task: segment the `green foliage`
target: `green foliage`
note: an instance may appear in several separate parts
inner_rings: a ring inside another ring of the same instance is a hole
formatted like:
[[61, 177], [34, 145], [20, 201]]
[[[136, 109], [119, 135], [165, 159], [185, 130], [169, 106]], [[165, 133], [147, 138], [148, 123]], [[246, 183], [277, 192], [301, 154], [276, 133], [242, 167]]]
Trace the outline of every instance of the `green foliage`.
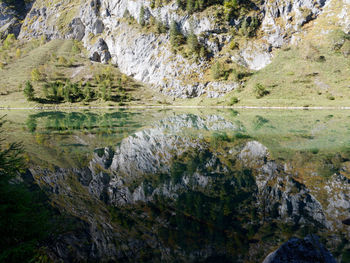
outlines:
[[[22, 145], [18, 143], [11, 143], [7, 146], [3, 146], [4, 138], [0, 139], [0, 233], [1, 237], [0, 242], [0, 262], [28, 262], [35, 257], [40, 244], [44, 240], [53, 232], [53, 213], [48, 204], [46, 196], [42, 193], [38, 187], [29, 186], [27, 182], [19, 183], [14, 180], [17, 174], [23, 170], [24, 164], [22, 156]], [[0, 128], [4, 123], [0, 118]]]
[[345, 57], [348, 57], [350, 54], [350, 41], [348, 40], [346, 40], [344, 44], [342, 46], [340, 50]]
[[329, 35], [329, 40], [331, 45], [331, 49], [335, 51], [339, 51], [342, 47], [346, 41], [346, 40], [350, 40], [350, 35], [339, 29], [332, 31]]
[[328, 101], [329, 100], [335, 100], [335, 97], [333, 95], [329, 94], [327, 96]]
[[194, 34], [193, 29], [191, 29], [189, 35], [187, 37], [187, 44], [189, 48], [191, 53], [198, 54], [199, 54], [200, 50], [201, 47], [199, 43], [196, 35]]
[[239, 100], [237, 97], [233, 96], [230, 100], [229, 105], [231, 106], [236, 104], [240, 101]]
[[233, 16], [237, 15], [237, 13], [239, 10], [239, 6], [237, 0], [229, 0], [224, 2], [224, 13], [227, 20], [230, 20]]
[[177, 4], [180, 9], [185, 10], [190, 14], [194, 13], [195, 12], [201, 11], [210, 6], [216, 4], [221, 4], [224, 2], [221, 0], [177, 0]]
[[[43, 91], [46, 98], [48, 100], [52, 102], [58, 103], [59, 102], [68, 102], [72, 103], [84, 100], [90, 100], [92, 95], [91, 96], [92, 91], [88, 94], [84, 92], [82, 86], [78, 83], [71, 83], [69, 80], [65, 82], [57, 81], [46, 83], [43, 87]], [[84, 97], [88, 96], [88, 98]]]
[[166, 33], [167, 32], [167, 28], [166, 25], [163, 24], [161, 20], [156, 19], [155, 22], [156, 26], [156, 30], [158, 34]]
[[41, 81], [43, 77], [42, 74], [38, 68], [36, 68], [32, 70], [31, 73], [31, 80], [35, 82]]
[[86, 83], [85, 87], [84, 88], [83, 95], [84, 93], [84, 100], [86, 101], [90, 101], [93, 97], [94, 95], [91, 88], [90, 83]]
[[222, 64], [218, 61], [212, 66], [211, 71], [212, 77], [216, 80], [221, 78], [222, 77], [224, 72]]
[[255, 36], [256, 30], [257, 30], [259, 26], [259, 22], [258, 18], [254, 16], [251, 20], [252, 21], [248, 21], [248, 18], [244, 19], [242, 23], [239, 32], [240, 30], [241, 35], [248, 37], [252, 37]]
[[184, 37], [179, 30], [178, 27], [177, 23], [173, 20], [171, 23], [170, 28], [170, 42], [172, 47], [175, 48], [185, 43], [185, 39]]
[[111, 85], [110, 81], [106, 80], [104, 80], [99, 86], [99, 90], [100, 98], [104, 100], [104, 101], [108, 101], [111, 100]]
[[8, 49], [12, 46], [16, 39], [14, 34], [8, 34], [6, 38], [3, 43], [3, 47], [4, 49]]
[[75, 40], [74, 40], [72, 48], [72, 52], [76, 54], [79, 54], [81, 52], [82, 48], [81, 43], [79, 41]]
[[145, 10], [143, 4], [140, 9], [139, 19], [139, 23], [142, 27], [146, 25], [145, 18], [144, 19], [145, 14]]
[[258, 83], [254, 86], [254, 92], [256, 96], [256, 98], [259, 98], [257, 99], [264, 97], [264, 96], [269, 94], [270, 92], [267, 90], [266, 89], [262, 84]]
[[28, 81], [25, 83], [25, 87], [23, 91], [24, 95], [28, 101], [33, 101], [35, 96], [35, 92], [33, 87], [30, 81]]
[[63, 56], [59, 56], [57, 61], [58, 61], [59, 66], [67, 67], [71, 67], [73, 63], [72, 62], [72, 61], [67, 59], [67, 58]]

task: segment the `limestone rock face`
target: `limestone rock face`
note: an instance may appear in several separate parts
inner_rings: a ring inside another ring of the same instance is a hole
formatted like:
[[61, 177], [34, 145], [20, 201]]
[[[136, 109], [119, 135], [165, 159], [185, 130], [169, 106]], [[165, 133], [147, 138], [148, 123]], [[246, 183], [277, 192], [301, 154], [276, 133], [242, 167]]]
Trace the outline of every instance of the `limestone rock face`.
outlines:
[[111, 56], [107, 45], [105, 41], [101, 38], [97, 40], [97, 43], [92, 47], [91, 52], [90, 60], [97, 62], [108, 63], [111, 58]]
[[311, 0], [282, 1], [270, 0], [265, 2], [264, 9], [265, 15], [262, 24], [262, 29], [266, 35], [264, 38], [272, 47], [280, 47], [284, 44], [289, 42], [293, 33], [300, 31], [302, 26], [306, 23], [316, 18], [321, 13], [323, 8], [331, 0], [319, 0], [315, 1]]
[[[196, 34], [201, 45], [206, 48], [214, 59], [226, 56], [230, 63], [236, 63], [252, 70], [259, 70], [267, 66], [273, 59], [274, 50], [291, 43], [297, 43], [300, 35], [305, 33], [304, 25], [318, 18], [334, 0], [288, 0], [280, 1], [274, 0], [262, 1], [254, 7], [260, 22], [257, 38], [247, 38], [246, 42], [238, 47], [236, 51], [226, 55], [225, 47], [230, 44], [233, 37], [229, 30], [238, 31], [244, 21], [237, 19], [224, 27], [216, 15], [215, 5], [204, 12], [189, 15], [185, 12], [179, 11], [176, 1], [164, 2], [161, 7], [153, 7], [150, 0], [95, 0], [73, 1], [69, 2], [61, 0], [47, 6], [43, 0], [35, 0], [32, 8], [24, 20], [19, 37], [24, 38], [38, 37], [44, 35], [49, 39], [60, 38], [81, 40], [90, 53], [90, 58], [94, 61], [106, 63], [110, 60], [119, 67], [122, 72], [149, 85], [156, 90], [168, 95], [180, 98], [190, 98], [205, 95], [210, 98], [218, 98], [238, 87], [243, 83], [209, 83], [204, 80], [204, 75], [211, 66], [209, 61], [200, 58], [195, 60], [173, 52], [170, 43], [169, 32], [158, 34], [140, 27], [137, 23], [140, 19], [141, 6], [145, 10], [143, 19], [147, 22], [156, 21], [169, 28], [172, 21], [176, 22], [179, 30], [186, 36], [191, 30]], [[337, 17], [339, 23], [346, 32], [350, 32], [349, 11], [349, 0], [343, 0], [343, 6]], [[8, 22], [3, 22], [5, 32], [18, 29], [9, 26]], [[4, 17], [2, 21], [12, 21], [9, 17]]]
[[16, 11], [7, 6], [4, 2], [0, 2], [0, 38], [4, 39], [9, 34], [14, 34], [16, 37], [19, 34], [21, 26], [19, 19], [19, 16]]
[[331, 253], [321, 244], [317, 236], [312, 235], [308, 236], [302, 240], [297, 238], [293, 238], [288, 241], [275, 251], [270, 254], [266, 258], [262, 263], [281, 263], [285, 262], [294, 263], [312, 263], [316, 262], [329, 263], [336, 263], [336, 261], [333, 257]]

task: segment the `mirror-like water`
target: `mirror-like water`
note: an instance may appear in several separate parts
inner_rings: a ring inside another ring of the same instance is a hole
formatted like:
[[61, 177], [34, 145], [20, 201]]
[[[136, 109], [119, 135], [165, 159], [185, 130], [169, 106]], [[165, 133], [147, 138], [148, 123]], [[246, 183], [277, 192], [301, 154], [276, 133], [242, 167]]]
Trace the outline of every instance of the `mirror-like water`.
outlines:
[[311, 233], [319, 235], [322, 241], [335, 257], [344, 262], [350, 261], [349, 240], [349, 227], [342, 222], [350, 217], [350, 111], [312, 111], [214, 110], [210, 111], [190, 110], [183, 111], [157, 110], [122, 110], [120, 111], [36, 112], [9, 111], [7, 115], [6, 136], [9, 141], [23, 141], [30, 172], [41, 188], [48, 192], [52, 204], [61, 211], [74, 217], [80, 224], [74, 229], [60, 235], [50, 247], [55, 257], [65, 260], [92, 261], [103, 260], [141, 262], [261, 262], [270, 252], [293, 236], [303, 237]]

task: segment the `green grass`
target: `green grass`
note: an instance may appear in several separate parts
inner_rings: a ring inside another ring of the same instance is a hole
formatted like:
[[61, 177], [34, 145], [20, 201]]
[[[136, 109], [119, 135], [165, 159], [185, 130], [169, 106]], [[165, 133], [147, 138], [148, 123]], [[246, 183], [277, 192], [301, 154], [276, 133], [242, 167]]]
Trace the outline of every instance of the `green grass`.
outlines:
[[[96, 63], [91, 63], [87, 57], [86, 51], [81, 46], [81, 44], [70, 40], [54, 40], [47, 43], [39, 40], [32, 40], [27, 42], [13, 41], [8, 49], [1, 45], [0, 54], [4, 65], [0, 72], [0, 107], [10, 107], [17, 108], [54, 106], [51, 104], [43, 104], [36, 101], [28, 102], [25, 98], [23, 93], [24, 83], [28, 80], [32, 80], [32, 74], [33, 70], [42, 73], [42, 80], [32, 82], [37, 97], [44, 98], [43, 87], [45, 83], [59, 79], [69, 79], [73, 82], [94, 82], [94, 75], [107, 70], [111, 70], [115, 80], [122, 78], [123, 95], [132, 99], [123, 101], [123, 105], [131, 104], [135, 105], [168, 103], [167, 99], [163, 96], [122, 74], [117, 68], [102, 64]], [[73, 106], [119, 106], [120, 102], [103, 101], [99, 99], [90, 102], [68, 103], [64, 103], [53, 105], [62, 107]], [[73, 48], [77, 45], [80, 46], [80, 52]], [[16, 56], [17, 50], [20, 50], [20, 57]], [[61, 61], [67, 61], [66, 65]], [[97, 86], [91, 88], [97, 89]]]

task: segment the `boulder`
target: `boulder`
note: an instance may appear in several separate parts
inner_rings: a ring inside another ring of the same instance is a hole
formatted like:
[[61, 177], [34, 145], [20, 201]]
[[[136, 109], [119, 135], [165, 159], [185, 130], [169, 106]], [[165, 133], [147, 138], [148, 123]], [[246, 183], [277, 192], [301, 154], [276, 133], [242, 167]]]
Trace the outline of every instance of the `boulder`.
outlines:
[[110, 61], [111, 57], [108, 47], [108, 46], [105, 41], [101, 38], [100, 38], [93, 47], [91, 51], [90, 60], [97, 62], [106, 63], [107, 63]]
[[320, 242], [318, 237], [314, 235], [310, 235], [302, 239], [292, 238], [275, 251], [268, 255], [263, 262], [264, 263], [317, 263], [336, 263], [336, 261], [332, 255]]

